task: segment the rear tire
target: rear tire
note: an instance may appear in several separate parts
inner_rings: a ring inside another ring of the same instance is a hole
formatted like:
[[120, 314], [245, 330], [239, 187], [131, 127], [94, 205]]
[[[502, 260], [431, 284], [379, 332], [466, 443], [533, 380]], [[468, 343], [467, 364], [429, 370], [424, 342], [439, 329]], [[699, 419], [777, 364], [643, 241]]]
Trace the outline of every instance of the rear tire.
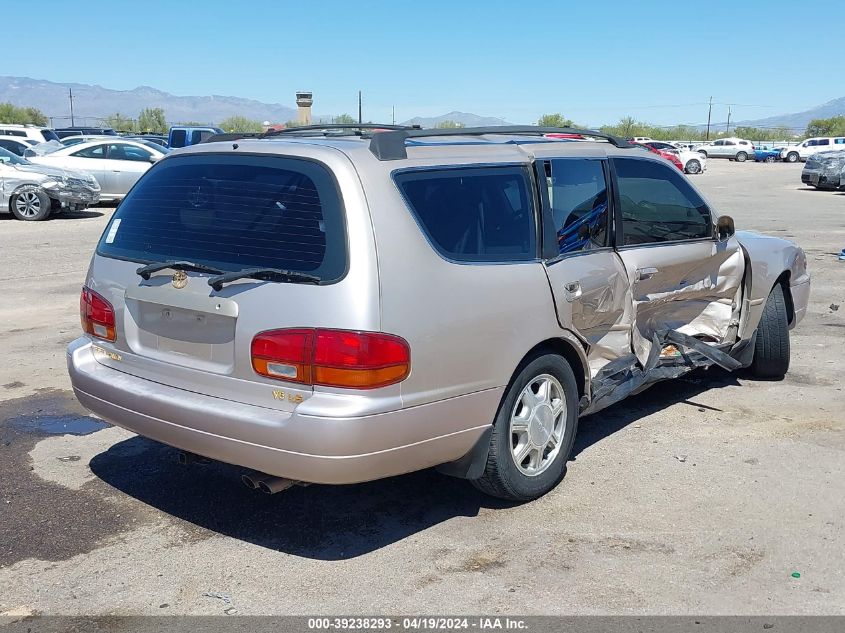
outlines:
[[762, 378], [779, 378], [784, 376], [788, 370], [790, 361], [790, 350], [788, 312], [782, 286], [779, 282], [772, 290], [766, 302], [763, 313], [756, 333], [754, 354], [750, 370], [755, 377]]
[[744, 162], [748, 159], [748, 154], [745, 152], [741, 152], [736, 153], [735, 160], [738, 162]]
[[687, 162], [686, 169], [685, 169], [688, 174], [697, 174], [701, 172], [701, 162], [695, 159], [691, 159], [691, 160]]
[[38, 221], [45, 220], [50, 216], [52, 208], [52, 201], [43, 191], [36, 189], [28, 189], [14, 194], [11, 198], [10, 203], [10, 209], [12, 213], [17, 219], [27, 221]]
[[478, 489], [488, 495], [512, 501], [525, 501], [538, 498], [553, 489], [563, 479], [577, 430], [579, 395], [573, 371], [565, 359], [555, 354], [543, 354], [527, 362], [508, 387], [494, 423], [484, 475], [471, 483]]

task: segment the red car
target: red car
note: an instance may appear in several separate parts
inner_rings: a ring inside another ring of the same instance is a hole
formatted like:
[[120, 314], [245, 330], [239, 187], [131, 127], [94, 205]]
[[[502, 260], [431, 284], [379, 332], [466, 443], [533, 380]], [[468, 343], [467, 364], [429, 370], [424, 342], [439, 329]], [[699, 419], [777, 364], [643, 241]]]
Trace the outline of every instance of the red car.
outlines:
[[669, 151], [655, 149], [655, 148], [639, 143], [631, 143], [638, 146], [653, 153], [655, 153], [668, 160], [678, 168], [683, 174], [684, 170], [684, 166], [677, 154]]

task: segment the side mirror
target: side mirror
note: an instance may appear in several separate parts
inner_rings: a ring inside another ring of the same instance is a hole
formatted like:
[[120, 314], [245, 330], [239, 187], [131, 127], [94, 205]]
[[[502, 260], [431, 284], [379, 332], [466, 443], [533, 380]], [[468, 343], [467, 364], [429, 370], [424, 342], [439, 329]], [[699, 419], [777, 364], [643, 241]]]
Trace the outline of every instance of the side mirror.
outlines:
[[733, 218], [724, 214], [718, 218], [716, 226], [716, 237], [718, 241], [726, 241], [732, 237], [735, 233], [735, 226]]

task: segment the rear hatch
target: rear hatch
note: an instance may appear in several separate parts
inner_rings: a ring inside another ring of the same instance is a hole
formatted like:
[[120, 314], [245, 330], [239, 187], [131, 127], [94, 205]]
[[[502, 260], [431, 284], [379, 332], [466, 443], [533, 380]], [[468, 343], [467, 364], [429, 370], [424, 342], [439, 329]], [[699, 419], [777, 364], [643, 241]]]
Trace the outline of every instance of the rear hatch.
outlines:
[[[116, 339], [113, 343], [96, 341], [107, 352], [97, 354], [99, 361], [124, 372], [179, 388], [235, 401], [288, 410], [310, 395], [312, 388], [258, 375], [252, 367], [251, 342], [257, 333], [271, 329], [306, 327], [378, 329], [371, 316], [378, 313], [377, 279], [372, 286], [352, 285], [345, 204], [333, 171], [319, 162], [269, 154], [228, 153], [189, 153], [161, 160], [139, 182], [116, 210], [100, 241], [88, 278], [88, 286], [114, 306]], [[223, 280], [214, 288], [208, 283], [223, 274], [264, 269], [258, 278]], [[265, 270], [288, 271], [283, 276]]]

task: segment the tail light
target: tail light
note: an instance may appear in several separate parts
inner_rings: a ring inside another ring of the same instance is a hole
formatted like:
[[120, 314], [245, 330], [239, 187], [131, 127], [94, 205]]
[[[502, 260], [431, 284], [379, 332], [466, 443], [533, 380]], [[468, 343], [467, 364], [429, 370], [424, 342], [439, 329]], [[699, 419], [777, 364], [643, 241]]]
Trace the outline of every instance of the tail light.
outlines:
[[253, 368], [258, 374], [277, 379], [305, 384], [360, 389], [371, 389], [402, 382], [410, 373], [410, 350], [406, 341], [400, 337], [381, 333], [323, 329], [282, 329], [262, 332], [253, 339], [251, 349]]
[[83, 331], [94, 337], [109, 341], [114, 341], [116, 337], [115, 330], [115, 313], [111, 304], [99, 294], [87, 287], [83, 287], [80, 298], [80, 317]]

